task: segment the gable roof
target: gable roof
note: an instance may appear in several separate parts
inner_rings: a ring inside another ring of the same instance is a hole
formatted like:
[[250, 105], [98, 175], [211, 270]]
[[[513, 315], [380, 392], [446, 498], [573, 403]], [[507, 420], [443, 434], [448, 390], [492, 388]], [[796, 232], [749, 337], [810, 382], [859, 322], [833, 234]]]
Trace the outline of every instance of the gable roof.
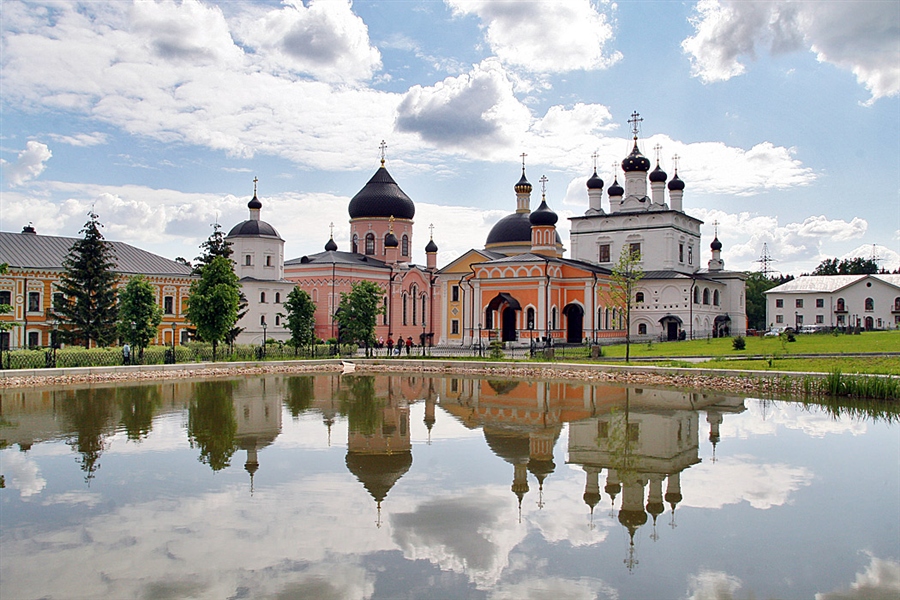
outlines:
[[[0, 232], [0, 262], [8, 263], [10, 267], [36, 269], [60, 269], [72, 246], [79, 238], [40, 235], [29, 233]], [[134, 274], [180, 276], [191, 276], [191, 267], [135, 247], [123, 242], [105, 240], [112, 246], [115, 257], [115, 272], [122, 274]]]
[[839, 291], [867, 278], [877, 279], [891, 286], [900, 288], [900, 275], [892, 274], [874, 274], [870, 275], [863, 274], [859, 275], [831, 275], [821, 276], [805, 275], [780, 285], [765, 292], [766, 294], [775, 293], [830, 293]]

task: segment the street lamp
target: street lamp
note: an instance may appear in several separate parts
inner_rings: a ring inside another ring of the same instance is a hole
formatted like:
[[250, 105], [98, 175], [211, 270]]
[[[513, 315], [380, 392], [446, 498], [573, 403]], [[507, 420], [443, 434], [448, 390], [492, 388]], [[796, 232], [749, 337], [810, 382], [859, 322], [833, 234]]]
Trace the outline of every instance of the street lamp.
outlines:
[[482, 324], [479, 320], [478, 327], [478, 345], [479, 355], [481, 358], [482, 354]]
[[426, 321], [423, 317], [422, 322], [422, 356], [425, 356], [427, 340], [426, 335]]
[[267, 324], [265, 320], [264, 319], [262, 323], [263, 335], [263, 346], [262, 348], [263, 352], [264, 357], [266, 353], [266, 343], [267, 337], [266, 339]]
[[176, 364], [176, 331], [177, 323], [173, 321], [172, 326], [171, 324], [172, 330], [172, 364]]
[[58, 339], [58, 331], [59, 323], [58, 319], [54, 318], [52, 322], [52, 337], [51, 344], [53, 351], [53, 364], [54, 368], [56, 367], [57, 349], [59, 344]]

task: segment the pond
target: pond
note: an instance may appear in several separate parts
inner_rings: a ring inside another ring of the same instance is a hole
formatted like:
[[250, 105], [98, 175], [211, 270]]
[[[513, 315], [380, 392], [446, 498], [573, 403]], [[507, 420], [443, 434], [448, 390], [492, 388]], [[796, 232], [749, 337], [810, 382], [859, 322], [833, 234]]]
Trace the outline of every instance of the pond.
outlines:
[[0, 589], [4, 598], [520, 598], [896, 598], [900, 592], [900, 433], [894, 413], [837, 415], [821, 407], [724, 395], [555, 381], [523, 381], [413, 375], [348, 375], [324, 374], [1, 391]]

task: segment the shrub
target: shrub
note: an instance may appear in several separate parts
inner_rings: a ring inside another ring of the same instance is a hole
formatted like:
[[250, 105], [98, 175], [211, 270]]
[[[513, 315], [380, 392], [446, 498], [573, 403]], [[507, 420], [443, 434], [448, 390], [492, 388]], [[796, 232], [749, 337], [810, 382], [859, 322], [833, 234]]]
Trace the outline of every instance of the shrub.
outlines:
[[741, 336], [737, 336], [732, 341], [732, 345], [734, 350], [739, 351], [745, 350], [746, 345], [745, 338]]

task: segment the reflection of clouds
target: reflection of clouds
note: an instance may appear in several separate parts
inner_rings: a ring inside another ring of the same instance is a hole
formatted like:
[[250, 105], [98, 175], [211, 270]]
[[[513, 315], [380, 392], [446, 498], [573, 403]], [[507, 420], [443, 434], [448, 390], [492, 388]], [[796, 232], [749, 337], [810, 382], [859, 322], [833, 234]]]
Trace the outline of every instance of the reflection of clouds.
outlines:
[[493, 489], [474, 490], [469, 496], [444, 498], [423, 502], [412, 512], [392, 514], [391, 519], [394, 540], [409, 559], [426, 559], [444, 569], [465, 572], [478, 584], [492, 583], [498, 580], [503, 569], [507, 564], [510, 550], [524, 538], [526, 532], [515, 520], [509, 518], [509, 499], [498, 495]]
[[26, 498], [39, 493], [45, 488], [46, 480], [39, 473], [38, 465], [22, 453], [10, 450], [2, 453], [0, 463], [6, 476], [6, 485], [11, 489], [19, 490], [20, 497]]
[[854, 435], [866, 434], [867, 428], [867, 421], [846, 416], [835, 418], [823, 409], [814, 406], [806, 407], [797, 403], [776, 401], [764, 401], [748, 398], [745, 403], [747, 410], [739, 415], [726, 415], [720, 430], [723, 438], [730, 437], [745, 439], [755, 436], [776, 434], [779, 427], [800, 431], [811, 437], [821, 438], [830, 434], [835, 435], [848, 433]]
[[787, 503], [789, 494], [810, 483], [814, 475], [808, 469], [781, 464], [753, 463], [754, 457], [744, 455], [721, 458], [715, 463], [702, 463], [682, 473], [682, 489], [691, 490], [685, 497], [682, 505], [698, 508], [720, 508], [729, 504], [737, 504], [746, 500], [753, 508], [766, 509]]
[[[612, 521], [606, 517], [602, 502], [595, 507], [593, 521], [594, 529], [590, 529], [590, 507], [583, 502], [585, 472], [579, 467], [568, 465], [573, 468], [559, 469], [545, 480], [543, 493], [544, 509], [539, 511], [535, 505], [537, 501], [537, 485], [533, 486], [532, 490], [525, 498], [526, 503], [531, 500], [525, 516], [532, 527], [538, 530], [546, 541], [550, 543], [564, 542], [576, 547], [597, 544], [605, 540], [608, 534]], [[603, 500], [608, 501], [608, 495], [603, 494]]]
[[[194, 595], [219, 598], [231, 597], [242, 588], [247, 589], [246, 598], [292, 594], [292, 590], [321, 590], [325, 598], [330, 592], [316, 581], [331, 581], [333, 597], [363, 597], [373, 592], [363, 568], [354, 565], [358, 555], [394, 548], [387, 530], [374, 528], [374, 504], [361, 485], [341, 474], [310, 477], [248, 495], [244, 485], [222, 491], [177, 499], [167, 497], [121, 507], [88, 519], [79, 524], [47, 531], [23, 527], [5, 532], [0, 578], [4, 583], [4, 597], [71, 597], [74, 589], [84, 598], [179, 597]], [[55, 501], [86, 501], [83, 493], [55, 496]], [[334, 536], [335, 521], [353, 536]], [[34, 561], [35, 547], [40, 546], [42, 560]], [[84, 565], [102, 565], [102, 569], [86, 569]]]
[[499, 585], [489, 596], [491, 600], [592, 600], [606, 598], [613, 600], [620, 598], [617, 590], [599, 580], [583, 578], [569, 580], [556, 577], [542, 577], [527, 580], [513, 584]]
[[102, 498], [100, 494], [86, 491], [87, 490], [78, 490], [57, 494], [49, 495], [43, 500], [42, 504], [46, 506], [59, 504], [76, 505], [83, 505], [92, 508], [100, 504]]
[[742, 584], [740, 579], [722, 572], [712, 571], [701, 571], [699, 574], [689, 576], [689, 581], [688, 600], [728, 600], [734, 597], [734, 594], [740, 589]]
[[870, 555], [870, 562], [863, 573], [857, 573], [855, 581], [850, 585], [850, 589], [816, 594], [816, 600], [894, 600], [900, 596], [900, 562], [893, 560], [884, 560]]
[[150, 451], [165, 452], [190, 448], [190, 443], [186, 434], [184, 424], [187, 418], [187, 413], [180, 411], [157, 416], [152, 421], [152, 434], [139, 440], [129, 440], [125, 431], [120, 428], [115, 435], [108, 438], [109, 446], [103, 453], [107, 455], [130, 454], [139, 454]]

